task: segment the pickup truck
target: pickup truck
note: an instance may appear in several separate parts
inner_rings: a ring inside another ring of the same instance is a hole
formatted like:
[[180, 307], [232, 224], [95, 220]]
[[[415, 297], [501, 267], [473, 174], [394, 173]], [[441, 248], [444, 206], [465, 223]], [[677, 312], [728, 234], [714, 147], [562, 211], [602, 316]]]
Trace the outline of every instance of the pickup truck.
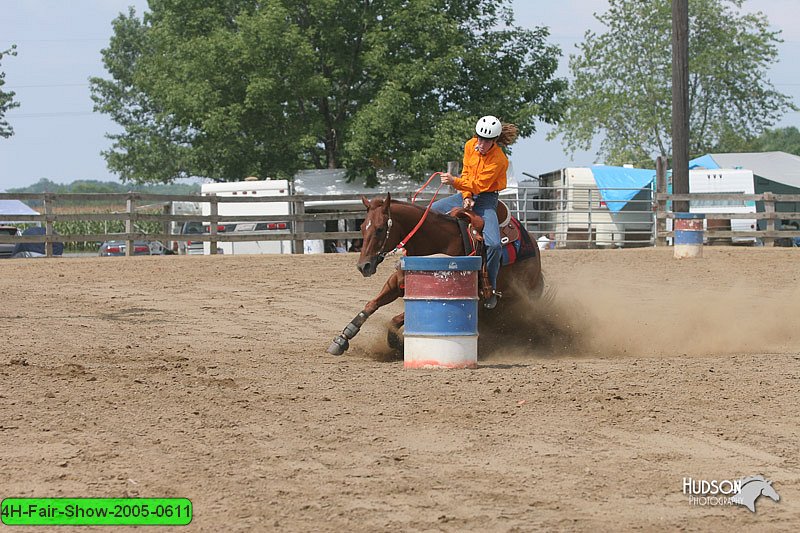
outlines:
[[[13, 254], [15, 243], [0, 243], [0, 258], [10, 258]], [[5, 235], [15, 236], [20, 234], [20, 233], [17, 227], [13, 226], [0, 225], [0, 234]]]

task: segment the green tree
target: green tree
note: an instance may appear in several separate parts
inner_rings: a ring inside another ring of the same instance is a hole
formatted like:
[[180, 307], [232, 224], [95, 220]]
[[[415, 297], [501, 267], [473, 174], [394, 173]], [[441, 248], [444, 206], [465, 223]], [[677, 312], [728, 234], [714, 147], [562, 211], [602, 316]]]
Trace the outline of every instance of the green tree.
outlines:
[[8, 193], [42, 193], [46, 192], [57, 193], [125, 193], [129, 191], [135, 191], [156, 194], [165, 194], [182, 195], [199, 194], [201, 188], [199, 184], [126, 184], [93, 180], [76, 180], [70, 183], [63, 184], [54, 182], [42, 177], [38, 182], [28, 186], [8, 189]]
[[249, 176], [290, 177], [301, 168], [347, 168], [371, 182], [377, 168], [389, 166], [418, 175], [461, 156], [461, 147], [479, 115], [491, 113], [519, 126], [522, 137], [534, 134], [537, 120], [554, 123], [562, 116], [565, 80], [554, 77], [560, 50], [547, 42], [548, 30], [515, 28], [509, 0], [266, 0], [154, 0], [141, 20], [132, 10], [113, 21], [114, 34], [102, 57], [111, 79], [91, 79], [95, 109], [107, 113], [122, 127], [122, 133], [109, 135], [114, 144], [104, 155], [110, 168], [127, 181], [170, 181], [178, 177], [199, 176], [225, 181]]
[[[587, 32], [579, 54], [570, 57], [570, 68], [574, 81], [568, 93], [568, 112], [551, 136], [563, 135], [564, 145], [571, 151], [590, 148], [592, 140], [602, 135], [599, 153], [609, 163], [651, 164], [654, 156], [671, 154], [671, 1], [609, 0], [610, 9], [605, 13], [595, 16], [608, 30], [604, 33]], [[795, 109], [789, 97], [776, 91], [766, 75], [767, 68], [776, 61], [779, 33], [768, 30], [768, 20], [762, 13], [750, 14], [741, 12], [742, 0], [689, 0], [689, 61], [690, 155], [705, 153], [724, 140], [728, 143], [757, 136], [767, 127], [775, 123], [786, 110]]]
[[729, 138], [723, 138], [722, 142], [716, 147], [715, 152], [755, 152], [782, 151], [800, 156], [800, 130], [796, 127], [788, 127], [784, 128], [767, 129], [756, 138], [743, 139]]
[[[12, 99], [16, 94], [12, 91], [7, 92], [2, 90], [2, 86], [5, 85], [5, 73], [0, 70], [0, 137], [7, 138], [13, 135], [13, 129], [5, 119], [5, 112], [20, 105]], [[8, 50], [0, 50], [0, 64], [4, 56], [16, 56], [16, 45], [12, 45]]]
[[763, 132], [756, 141], [760, 151], [781, 151], [800, 156], [800, 130], [796, 127], [785, 127], [787, 128], [768, 129]]

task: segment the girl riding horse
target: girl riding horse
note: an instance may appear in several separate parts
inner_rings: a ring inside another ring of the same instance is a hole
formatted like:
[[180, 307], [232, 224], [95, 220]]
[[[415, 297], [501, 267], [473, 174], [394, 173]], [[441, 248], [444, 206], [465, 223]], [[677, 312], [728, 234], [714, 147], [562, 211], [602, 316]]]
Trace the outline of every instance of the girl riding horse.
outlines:
[[501, 240], [497, 209], [499, 192], [506, 188], [507, 179], [508, 159], [501, 147], [511, 145], [516, 139], [519, 130], [512, 124], [502, 124], [498, 118], [488, 115], [481, 118], [476, 124], [474, 137], [465, 144], [461, 177], [456, 177], [448, 173], [441, 174], [441, 182], [454, 187], [459, 192], [451, 196], [436, 201], [432, 206], [433, 210], [442, 213], [449, 213], [452, 209], [460, 207], [473, 211], [484, 219], [483, 235], [487, 258], [486, 263], [492, 294], [484, 303], [484, 307], [488, 309], [495, 308], [499, 294], [497, 290], [497, 278], [501, 261]]

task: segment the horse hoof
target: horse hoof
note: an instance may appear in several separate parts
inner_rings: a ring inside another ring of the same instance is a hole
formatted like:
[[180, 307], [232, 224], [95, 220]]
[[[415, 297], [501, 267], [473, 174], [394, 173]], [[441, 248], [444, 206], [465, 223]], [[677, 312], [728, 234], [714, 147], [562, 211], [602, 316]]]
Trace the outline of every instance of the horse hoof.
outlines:
[[390, 348], [396, 350], [401, 350], [403, 347], [403, 341], [400, 335], [392, 332], [387, 333], [387, 343]]
[[343, 354], [349, 347], [349, 341], [345, 338], [341, 336], [337, 336], [328, 348], [327, 353], [338, 356]]

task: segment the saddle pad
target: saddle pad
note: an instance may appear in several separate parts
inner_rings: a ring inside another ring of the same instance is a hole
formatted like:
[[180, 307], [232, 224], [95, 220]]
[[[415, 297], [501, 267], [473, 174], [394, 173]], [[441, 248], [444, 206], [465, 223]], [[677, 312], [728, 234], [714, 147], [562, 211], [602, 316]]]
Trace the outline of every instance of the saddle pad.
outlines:
[[517, 241], [506, 244], [502, 248], [501, 265], [504, 266], [512, 264], [516, 262], [518, 254], [518, 250], [519, 242]]

